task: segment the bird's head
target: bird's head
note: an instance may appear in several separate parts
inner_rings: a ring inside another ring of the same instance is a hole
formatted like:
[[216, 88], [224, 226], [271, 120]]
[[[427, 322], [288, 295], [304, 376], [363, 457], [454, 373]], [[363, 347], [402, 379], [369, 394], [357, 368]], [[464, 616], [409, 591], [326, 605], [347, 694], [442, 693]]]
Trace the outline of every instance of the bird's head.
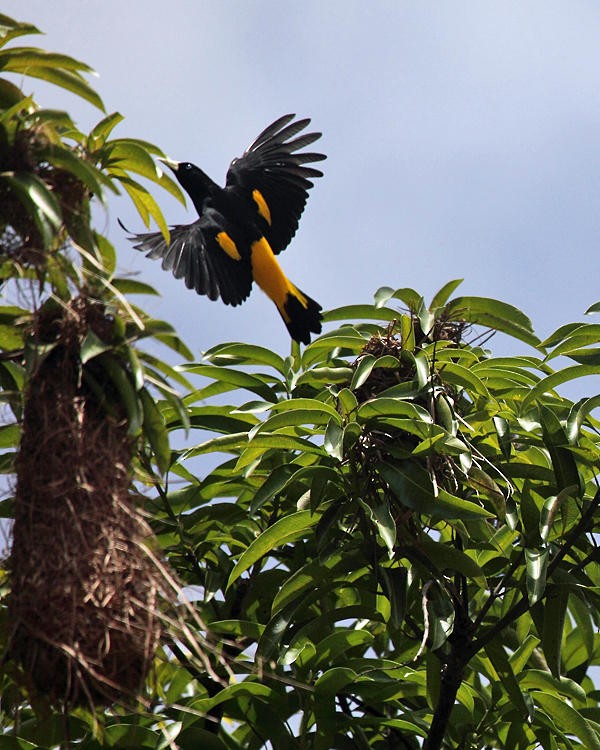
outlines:
[[211, 192], [211, 188], [214, 184], [210, 177], [203, 172], [200, 168], [189, 162], [177, 162], [170, 159], [162, 158], [158, 160], [160, 161], [171, 169], [178, 181], [191, 198], [199, 212], [201, 211], [201, 205], [204, 200]]

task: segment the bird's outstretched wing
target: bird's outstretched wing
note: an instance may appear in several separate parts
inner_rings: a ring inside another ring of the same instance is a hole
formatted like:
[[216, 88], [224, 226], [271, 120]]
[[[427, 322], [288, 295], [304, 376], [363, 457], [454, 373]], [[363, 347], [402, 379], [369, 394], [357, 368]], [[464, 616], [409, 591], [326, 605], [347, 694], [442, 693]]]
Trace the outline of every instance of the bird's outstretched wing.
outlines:
[[170, 243], [168, 247], [161, 232], [134, 234], [129, 238], [135, 249], [145, 252], [147, 257], [154, 259], [162, 259], [162, 269], [171, 271], [176, 278], [183, 278], [187, 287], [214, 300], [221, 298], [224, 303], [234, 306], [242, 303], [250, 293], [253, 281], [250, 259], [235, 252], [235, 246], [226, 230], [227, 225], [223, 217], [213, 209], [208, 209], [198, 221], [188, 225], [177, 225], [170, 228]]
[[294, 120], [295, 114], [289, 114], [280, 118], [263, 130], [241, 157], [233, 160], [227, 173], [225, 189], [239, 192], [241, 187], [247, 197], [254, 202], [254, 207], [264, 220], [264, 233], [275, 255], [284, 250], [294, 236], [308, 196], [308, 190], [314, 185], [310, 178], [321, 177], [323, 172], [305, 164], [326, 159], [325, 154], [310, 152], [296, 153], [320, 138], [322, 133], [312, 132], [294, 137], [308, 126], [310, 119]]

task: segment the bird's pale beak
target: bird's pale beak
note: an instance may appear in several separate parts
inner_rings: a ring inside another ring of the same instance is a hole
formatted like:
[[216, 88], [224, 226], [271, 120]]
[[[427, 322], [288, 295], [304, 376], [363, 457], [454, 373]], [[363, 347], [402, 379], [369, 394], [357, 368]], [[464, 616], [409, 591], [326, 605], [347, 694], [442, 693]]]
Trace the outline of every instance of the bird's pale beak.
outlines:
[[158, 161], [159, 161], [168, 167], [175, 173], [177, 172], [179, 164], [175, 161], [167, 158], [159, 158]]

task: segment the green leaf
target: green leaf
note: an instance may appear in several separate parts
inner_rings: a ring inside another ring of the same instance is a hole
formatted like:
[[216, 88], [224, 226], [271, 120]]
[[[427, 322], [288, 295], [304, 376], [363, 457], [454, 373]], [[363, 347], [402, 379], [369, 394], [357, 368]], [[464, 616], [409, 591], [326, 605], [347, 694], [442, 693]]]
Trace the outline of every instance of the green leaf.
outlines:
[[390, 615], [393, 626], [400, 628], [405, 619], [408, 589], [408, 572], [406, 568], [402, 567], [392, 567], [388, 568], [382, 567], [380, 569], [382, 588], [390, 603]]
[[[141, 430], [143, 421], [143, 414], [136, 390], [127, 372], [122, 363], [118, 361], [110, 355], [105, 353], [96, 358], [99, 361], [118, 391], [121, 401], [127, 413], [128, 421], [128, 435], [138, 435]], [[109, 404], [111, 400], [109, 396], [107, 400]]]
[[333, 662], [349, 650], [359, 646], [367, 647], [374, 641], [374, 636], [366, 630], [345, 629], [330, 634], [316, 644], [316, 657], [313, 663], [314, 667], [318, 669]]
[[541, 646], [552, 675], [556, 678], [560, 678], [561, 672], [561, 653], [564, 627], [569, 595], [567, 587], [553, 584], [547, 587], [543, 618], [543, 628]]
[[499, 416], [493, 416], [493, 422], [498, 440], [499, 446], [506, 461], [510, 460], [512, 448], [512, 443], [511, 439], [510, 426], [508, 420]]
[[87, 146], [89, 150], [93, 152], [99, 147], [103, 146], [106, 140], [112, 131], [124, 118], [120, 113], [116, 112], [107, 115], [93, 128], [87, 139]]
[[433, 310], [444, 306], [453, 292], [463, 281], [463, 279], [458, 279], [446, 283], [434, 296], [430, 305], [430, 309]]
[[270, 501], [284, 489], [290, 479], [299, 471], [298, 467], [286, 463], [285, 465], [277, 467], [274, 471], [269, 474], [254, 496], [250, 511], [253, 516], [265, 503]]
[[547, 376], [530, 389], [523, 402], [522, 409], [524, 411], [545, 394], [549, 393], [554, 390], [557, 386], [577, 379], [600, 374], [600, 367], [587, 365], [573, 365]]
[[113, 168], [113, 172], [128, 194], [135, 206], [139, 214], [147, 227], [150, 223], [150, 216], [155, 221], [159, 229], [165, 238], [169, 238], [169, 230], [161, 210], [158, 204], [148, 190], [139, 183], [126, 176], [118, 172]]
[[531, 322], [528, 317], [515, 307], [507, 303], [488, 298], [469, 296], [454, 298], [445, 308], [445, 312], [449, 320], [461, 320], [485, 326], [510, 335], [533, 346], [537, 346], [540, 340], [534, 335]]
[[522, 689], [532, 689], [541, 690], [548, 694], [563, 695], [571, 699], [585, 703], [586, 699], [586, 691], [577, 683], [573, 680], [566, 678], [557, 678], [553, 676], [546, 671], [539, 669], [528, 669], [518, 676], [519, 684]]
[[324, 440], [324, 449], [328, 454], [341, 461], [343, 457], [343, 443], [344, 431], [340, 424], [339, 415], [337, 419], [331, 418], [329, 419], [325, 433]]
[[566, 434], [556, 414], [548, 407], [540, 406], [540, 417], [544, 442], [550, 455], [559, 491], [572, 487], [579, 496], [583, 493], [583, 484], [574, 455], [569, 446]]
[[583, 398], [576, 404], [572, 408], [567, 419], [565, 430], [565, 435], [570, 445], [576, 444], [579, 438], [582, 426], [585, 420], [595, 409], [600, 408], [600, 394], [589, 398]]
[[387, 499], [370, 509], [372, 518], [378, 533], [388, 550], [391, 556], [394, 551], [397, 535], [396, 524], [390, 510], [389, 503]]
[[519, 675], [525, 668], [530, 658], [539, 644], [541, 640], [531, 633], [526, 636], [526, 637], [520, 644], [510, 657], [509, 660], [514, 673]]
[[228, 589], [237, 578], [251, 566], [274, 548], [291, 542], [305, 534], [307, 530], [317, 523], [320, 516], [308, 510], [303, 510], [281, 518], [259, 535], [241, 555], [230, 574], [226, 587]]
[[13, 39], [23, 35], [38, 34], [42, 33], [34, 25], [27, 23], [17, 21], [3, 14], [0, 14], [0, 48]]
[[531, 607], [543, 597], [546, 589], [546, 574], [548, 562], [548, 549], [533, 549], [529, 548], [525, 549], [526, 567], [526, 581], [527, 593], [530, 605]]
[[51, 247], [56, 240], [57, 234], [62, 224], [62, 216], [59, 203], [56, 198], [41, 179], [34, 175], [24, 172], [5, 172], [0, 174], [0, 180], [6, 183], [15, 192], [34, 221], [39, 231], [46, 248]]
[[143, 431], [147, 438], [154, 454], [155, 460], [161, 474], [165, 474], [170, 465], [171, 456], [167, 431], [165, 425], [164, 419], [158, 407], [146, 388], [142, 388], [139, 392], [143, 413]]
[[[55, 167], [68, 171], [83, 183], [100, 201], [104, 201], [103, 190], [103, 175], [90, 164], [80, 155], [74, 153], [71, 149], [65, 148], [52, 144], [45, 152], [46, 159]], [[112, 184], [108, 181], [108, 185]]]
[[400, 416], [422, 421], [428, 424], [432, 424], [433, 420], [429, 412], [419, 405], [397, 398], [381, 396], [368, 400], [359, 406], [357, 414], [357, 421], [364, 422], [375, 419], [379, 421], [385, 421], [385, 417], [396, 417]]
[[80, 348], [80, 356], [82, 364], [83, 364], [112, 348], [112, 344], [107, 343], [101, 340], [92, 330], [88, 330]]
[[343, 388], [337, 393], [340, 411], [344, 421], [348, 420], [354, 416], [354, 414], [358, 407], [358, 402], [354, 393], [348, 388]]
[[16, 448], [20, 442], [21, 431], [18, 425], [14, 424], [0, 425], [0, 448]]
[[125, 278], [115, 278], [112, 282], [113, 287], [118, 290], [122, 294], [141, 294], [159, 296], [160, 294], [155, 288], [144, 282], [135, 279]]
[[182, 370], [206, 377], [213, 378], [217, 381], [233, 385], [239, 388], [242, 388], [254, 393], [264, 400], [274, 403], [278, 401], [277, 395], [270, 386], [257, 376], [231, 368], [211, 365], [199, 364], [181, 365]]
[[400, 502], [407, 507], [432, 518], [447, 519], [445, 520], [489, 518], [494, 516], [479, 505], [452, 495], [441, 488], [436, 496], [429, 476], [425, 471], [405, 462], [403, 466], [395, 466], [384, 461], [380, 468], [381, 475], [389, 485]]
[[286, 411], [294, 411], [298, 410], [307, 411], [316, 411], [328, 416], [341, 422], [341, 417], [335, 408], [330, 404], [315, 398], [297, 398], [287, 399], [274, 404], [269, 404], [272, 413], [280, 413]]
[[[418, 292], [411, 288], [398, 288], [392, 292], [391, 298], [401, 300], [411, 312], [415, 313], [424, 306], [424, 299]], [[377, 295], [379, 295], [382, 290], [378, 290]]]
[[482, 589], [486, 588], [487, 584], [484, 572], [476, 562], [464, 552], [450, 545], [450, 542], [439, 542], [426, 535], [422, 535], [417, 544], [418, 548], [433, 565], [442, 573], [447, 569], [455, 571], [463, 575], [474, 582]]
[[69, 61], [76, 63], [77, 68], [86, 71], [91, 71], [89, 67], [68, 57], [30, 48], [11, 48], [4, 52], [0, 53], [0, 70], [5, 70], [41, 79], [65, 89], [88, 101], [99, 109], [104, 111], [104, 106], [100, 97], [76, 69], [61, 67], [68, 65]]
[[472, 370], [457, 363], [447, 362], [440, 367], [440, 373], [444, 381], [465, 389], [473, 394], [487, 398], [490, 396], [487, 388], [481, 379]]
[[110, 170], [116, 166], [121, 170], [128, 172], [132, 171], [150, 180], [155, 181], [159, 179], [161, 172], [148, 152], [143, 148], [129, 140], [121, 139], [117, 139], [107, 143], [102, 156], [105, 169]]
[[600, 750], [600, 740], [598, 732], [594, 725], [587, 720], [582, 714], [567, 703], [562, 699], [548, 693], [539, 691], [533, 691], [532, 695], [537, 703], [545, 710], [559, 728], [568, 735], [574, 735], [580, 739], [586, 750]]
[[349, 390], [355, 390], [361, 386], [369, 377], [376, 363], [376, 357], [370, 354], [365, 354], [360, 357], [356, 366], [352, 380], [349, 386]]
[[503, 686], [520, 716], [524, 719], [528, 718], [530, 713], [522, 692], [505, 651], [504, 646], [500, 640], [494, 639], [485, 645], [484, 649], [486, 654], [490, 660]]
[[324, 322], [330, 322], [342, 320], [352, 321], [361, 320], [375, 320], [392, 321], [398, 318], [398, 313], [392, 310], [374, 305], [362, 304], [354, 304], [340, 307], [329, 310], [324, 313], [323, 318]]
[[283, 358], [273, 351], [264, 347], [235, 342], [217, 345], [203, 353], [203, 356], [206, 361], [216, 365], [237, 365], [241, 364], [250, 365], [267, 365], [272, 367], [278, 372], [282, 374], [286, 371]]

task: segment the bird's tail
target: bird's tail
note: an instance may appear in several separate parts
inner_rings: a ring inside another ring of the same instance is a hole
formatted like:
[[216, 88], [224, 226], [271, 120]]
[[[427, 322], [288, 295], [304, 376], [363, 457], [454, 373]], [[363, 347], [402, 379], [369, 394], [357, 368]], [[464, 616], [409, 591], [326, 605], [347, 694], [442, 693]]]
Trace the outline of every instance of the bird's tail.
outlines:
[[318, 303], [298, 289], [290, 284], [290, 288], [282, 305], [276, 304], [291, 337], [298, 342], [309, 344], [311, 339], [311, 333], [317, 334], [321, 332], [322, 308]]

